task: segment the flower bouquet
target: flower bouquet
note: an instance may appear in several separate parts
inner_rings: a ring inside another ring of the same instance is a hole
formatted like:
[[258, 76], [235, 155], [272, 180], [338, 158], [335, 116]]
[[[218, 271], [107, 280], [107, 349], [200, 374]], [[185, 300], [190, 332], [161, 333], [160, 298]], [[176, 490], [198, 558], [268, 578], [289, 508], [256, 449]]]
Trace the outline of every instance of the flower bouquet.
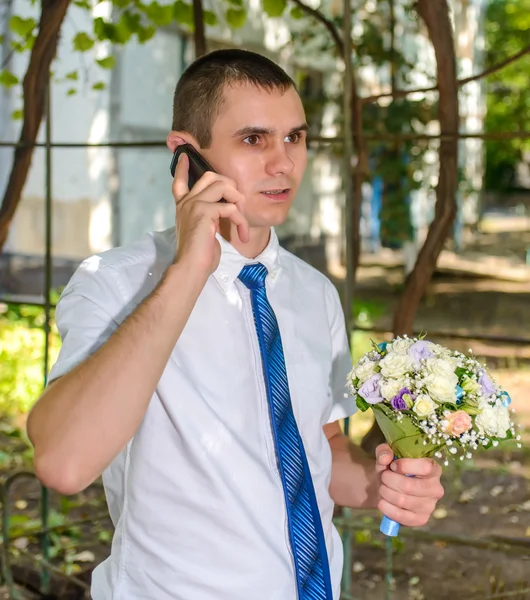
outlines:
[[[475, 359], [420, 338], [403, 337], [396, 338], [389, 343], [373, 344], [373, 350], [364, 355], [354, 367], [348, 378], [349, 389], [361, 412], [371, 408], [382, 432], [397, 458], [437, 457], [447, 465], [450, 458], [471, 458], [473, 450], [497, 446], [500, 440], [515, 438], [521, 440], [510, 417], [508, 407], [511, 401], [509, 394], [496, 384], [484, 366]], [[387, 535], [397, 535], [400, 525], [384, 516], [380, 530]]]

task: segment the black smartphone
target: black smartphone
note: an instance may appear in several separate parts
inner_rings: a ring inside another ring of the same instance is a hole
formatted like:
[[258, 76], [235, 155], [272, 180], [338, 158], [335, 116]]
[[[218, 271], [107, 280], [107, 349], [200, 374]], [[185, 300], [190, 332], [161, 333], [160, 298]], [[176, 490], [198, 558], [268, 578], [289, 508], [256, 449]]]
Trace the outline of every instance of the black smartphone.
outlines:
[[188, 188], [191, 189], [202, 175], [207, 171], [216, 172], [209, 164], [195, 149], [191, 144], [185, 144], [177, 147], [172, 159], [170, 167], [171, 176], [174, 177], [179, 156], [184, 153], [189, 157], [189, 173]]
[[[179, 156], [184, 153], [188, 156], [189, 162], [188, 187], [190, 190], [205, 172], [210, 171], [215, 172], [215, 171], [199, 152], [190, 144], [185, 144], [178, 146], [173, 156], [170, 167], [170, 173], [174, 179], [177, 164]], [[222, 197], [220, 202], [227, 202]]]

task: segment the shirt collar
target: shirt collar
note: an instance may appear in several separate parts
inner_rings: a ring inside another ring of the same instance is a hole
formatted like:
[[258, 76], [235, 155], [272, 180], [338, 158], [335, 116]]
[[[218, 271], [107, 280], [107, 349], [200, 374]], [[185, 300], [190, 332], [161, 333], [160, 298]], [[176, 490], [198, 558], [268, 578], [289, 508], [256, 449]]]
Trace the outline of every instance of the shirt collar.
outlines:
[[255, 258], [246, 258], [218, 233], [216, 236], [221, 246], [221, 257], [219, 265], [213, 275], [216, 280], [225, 292], [229, 289], [234, 282], [245, 265], [259, 262], [267, 268], [268, 272], [267, 280], [272, 286], [277, 278], [281, 270], [279, 258], [279, 241], [276, 233], [274, 227], [271, 227], [269, 241], [265, 249]]

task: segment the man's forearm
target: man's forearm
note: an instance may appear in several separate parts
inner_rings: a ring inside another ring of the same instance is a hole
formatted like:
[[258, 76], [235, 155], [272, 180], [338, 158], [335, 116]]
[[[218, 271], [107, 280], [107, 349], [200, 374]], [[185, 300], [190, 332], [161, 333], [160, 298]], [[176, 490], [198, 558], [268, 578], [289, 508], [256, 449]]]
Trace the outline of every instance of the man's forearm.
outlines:
[[66, 375], [50, 385], [31, 412], [28, 421], [28, 434], [35, 448], [35, 471], [46, 485], [64, 493], [74, 493], [83, 489], [96, 479], [133, 436], [145, 415], [149, 402], [175, 345], [189, 317], [204, 283], [182, 265], [172, 265], [158, 287], [124, 322], [110, 338], [89, 358]]
[[329, 441], [332, 454], [332, 472], [330, 488], [330, 494], [333, 500], [337, 505], [355, 508], [376, 508], [378, 501], [378, 480], [375, 460], [371, 458], [359, 447], [353, 444], [346, 435], [341, 433], [332, 437]]

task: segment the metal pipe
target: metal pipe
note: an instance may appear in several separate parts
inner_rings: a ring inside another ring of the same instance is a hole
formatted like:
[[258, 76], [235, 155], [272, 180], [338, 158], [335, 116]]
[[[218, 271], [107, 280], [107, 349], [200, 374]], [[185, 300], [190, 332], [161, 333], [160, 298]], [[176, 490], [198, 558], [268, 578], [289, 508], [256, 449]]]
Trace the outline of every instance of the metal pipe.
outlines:
[[[352, 69], [352, 40], [351, 33], [352, 27], [351, 0], [344, 0], [343, 13], [344, 80], [343, 99], [343, 162], [345, 206], [344, 213], [344, 224], [346, 267], [346, 275], [344, 293], [344, 311], [347, 331], [350, 344], [352, 339], [351, 334], [353, 330], [353, 288], [354, 284], [353, 245], [353, 233], [354, 205], [352, 171], [353, 154], [352, 121], [351, 109], [353, 76]], [[344, 562], [342, 584], [343, 593], [351, 594], [351, 579], [352, 547], [351, 532], [343, 531], [343, 546]], [[347, 520], [351, 515], [351, 509], [343, 507], [342, 514]], [[349, 418], [345, 418], [344, 423], [344, 433], [349, 436]]]
[[[44, 308], [45, 312], [44, 329], [45, 338], [44, 355], [44, 370], [43, 375], [44, 387], [46, 387], [49, 368], [49, 355], [51, 308], [52, 266], [52, 171], [51, 120], [51, 76], [48, 81], [46, 100], [46, 110], [45, 131], [46, 147], [45, 156], [46, 178], [45, 213], [45, 265], [44, 296], [45, 303]], [[42, 525], [44, 530], [48, 529], [49, 506], [49, 490], [42, 485], [41, 494], [41, 513]], [[50, 561], [50, 549], [49, 534], [45, 531], [41, 537], [41, 548], [44, 561]], [[44, 594], [48, 594], [50, 589], [50, 573], [42, 564], [41, 569], [41, 590]]]

